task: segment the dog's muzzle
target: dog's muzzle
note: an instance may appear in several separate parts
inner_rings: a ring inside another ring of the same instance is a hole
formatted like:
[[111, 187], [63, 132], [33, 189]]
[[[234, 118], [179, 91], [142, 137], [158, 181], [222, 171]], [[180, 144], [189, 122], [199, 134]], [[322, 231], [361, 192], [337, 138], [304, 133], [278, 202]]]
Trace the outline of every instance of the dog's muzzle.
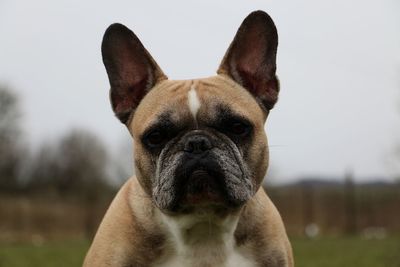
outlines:
[[250, 197], [252, 189], [252, 185], [248, 175], [244, 167], [236, 147], [228, 144], [211, 133], [199, 130], [195, 130], [185, 134], [169, 148], [167, 146], [160, 156], [159, 163], [157, 185], [153, 194], [156, 203], [160, 209], [175, 212], [190, 209], [191, 207], [212, 205], [231, 207], [235, 207], [240, 205]]

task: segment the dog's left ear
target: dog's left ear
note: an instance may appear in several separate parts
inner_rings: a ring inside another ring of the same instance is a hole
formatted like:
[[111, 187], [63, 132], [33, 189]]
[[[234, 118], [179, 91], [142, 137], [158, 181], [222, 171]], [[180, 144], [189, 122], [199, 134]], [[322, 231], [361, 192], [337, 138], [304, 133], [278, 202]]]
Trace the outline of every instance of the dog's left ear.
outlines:
[[227, 75], [240, 84], [252, 94], [266, 111], [271, 110], [277, 101], [279, 89], [279, 82], [275, 74], [276, 68], [276, 56], [278, 41], [278, 36], [276, 28], [272, 20], [268, 14], [262, 11], [255, 11], [248, 15], [240, 26], [234, 39], [225, 55], [217, 72], [221, 74]]

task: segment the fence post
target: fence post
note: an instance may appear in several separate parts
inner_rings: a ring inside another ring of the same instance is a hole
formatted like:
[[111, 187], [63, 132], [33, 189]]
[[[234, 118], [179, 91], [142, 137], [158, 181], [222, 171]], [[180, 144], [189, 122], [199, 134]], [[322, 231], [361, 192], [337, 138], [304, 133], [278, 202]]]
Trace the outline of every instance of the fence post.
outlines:
[[308, 181], [305, 181], [301, 183], [301, 191], [302, 207], [303, 215], [302, 213], [303, 225], [303, 230], [304, 232], [307, 227], [307, 226], [314, 222], [315, 218], [314, 217], [314, 192], [312, 184], [307, 182]]
[[354, 182], [354, 179], [352, 171], [347, 171], [345, 175], [344, 193], [345, 197], [345, 210], [344, 208], [345, 216], [345, 233], [351, 235], [355, 234], [357, 231], [357, 222], [356, 195]]

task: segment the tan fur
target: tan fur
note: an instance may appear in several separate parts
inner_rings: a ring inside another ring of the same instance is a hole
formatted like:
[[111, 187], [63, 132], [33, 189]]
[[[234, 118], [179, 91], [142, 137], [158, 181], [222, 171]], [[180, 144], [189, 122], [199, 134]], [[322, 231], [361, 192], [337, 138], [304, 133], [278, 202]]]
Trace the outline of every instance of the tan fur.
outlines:
[[[260, 107], [256, 101], [245, 89], [225, 75], [218, 75], [213, 77], [195, 80], [179, 81], [164, 80], [158, 83], [146, 96], [137, 108], [134, 116], [128, 127], [135, 141], [135, 160], [137, 177], [130, 178], [116, 196], [104, 218], [84, 262], [84, 267], [127, 266], [160, 266], [176, 255], [176, 249], [174, 241], [169, 229], [163, 221], [161, 212], [155, 207], [151, 200], [151, 181], [145, 179], [153, 167], [150, 158], [146, 156], [146, 151], [141, 144], [139, 139], [144, 130], [152, 123], [156, 116], [169, 111], [181, 121], [194, 119], [188, 107], [187, 100], [188, 92], [193, 85], [202, 104], [196, 116], [205, 120], [214, 113], [215, 105], [222, 102], [234, 107], [235, 111], [249, 119], [254, 125], [254, 140], [251, 146], [248, 165], [253, 172], [256, 180], [255, 184], [258, 189], [268, 165], [268, 149], [264, 126], [267, 115]], [[280, 267], [293, 267], [293, 261], [291, 248], [280, 215], [261, 187], [252, 199], [235, 214], [238, 221], [233, 233], [234, 247], [255, 263], [255, 266]], [[214, 262], [219, 267], [217, 255], [211, 253], [209, 261], [203, 262]], [[212, 266], [207, 263], [201, 266]]]
[[[83, 265], [85, 267], [131, 266], [133, 267], [150, 266], [160, 258], [168, 256], [173, 250], [166, 241], [168, 234], [163, 232], [163, 226], [151, 202], [140, 188], [136, 178], [132, 176], [121, 189], [112, 203], [101, 224]], [[236, 243], [250, 254], [260, 266], [275, 267], [293, 266], [292, 252], [280, 215], [265, 193], [263, 189], [259, 189], [254, 198], [243, 208], [235, 234]]]

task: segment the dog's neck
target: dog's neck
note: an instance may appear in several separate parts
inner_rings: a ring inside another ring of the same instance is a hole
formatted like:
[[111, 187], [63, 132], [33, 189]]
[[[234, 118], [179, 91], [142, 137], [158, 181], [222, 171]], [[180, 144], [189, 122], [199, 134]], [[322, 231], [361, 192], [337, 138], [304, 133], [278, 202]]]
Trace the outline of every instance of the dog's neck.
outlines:
[[178, 246], [192, 246], [201, 245], [209, 243], [217, 243], [222, 242], [226, 243], [226, 241], [233, 237], [238, 222], [239, 216], [237, 213], [223, 216], [212, 215], [208, 212], [199, 211], [189, 215], [171, 216], [161, 214], [162, 220], [171, 235], [171, 239], [175, 241]]
[[239, 213], [232, 214], [221, 217], [215, 216], [211, 216], [207, 213], [198, 212], [194, 214], [177, 216], [171, 216], [160, 214], [161, 219], [164, 224], [169, 235], [169, 247], [166, 257], [163, 261], [171, 261], [171, 266], [179, 261], [182, 266], [217, 266], [231, 266], [229, 262], [236, 259], [231, 259], [237, 256], [237, 249], [234, 235], [239, 219]]

